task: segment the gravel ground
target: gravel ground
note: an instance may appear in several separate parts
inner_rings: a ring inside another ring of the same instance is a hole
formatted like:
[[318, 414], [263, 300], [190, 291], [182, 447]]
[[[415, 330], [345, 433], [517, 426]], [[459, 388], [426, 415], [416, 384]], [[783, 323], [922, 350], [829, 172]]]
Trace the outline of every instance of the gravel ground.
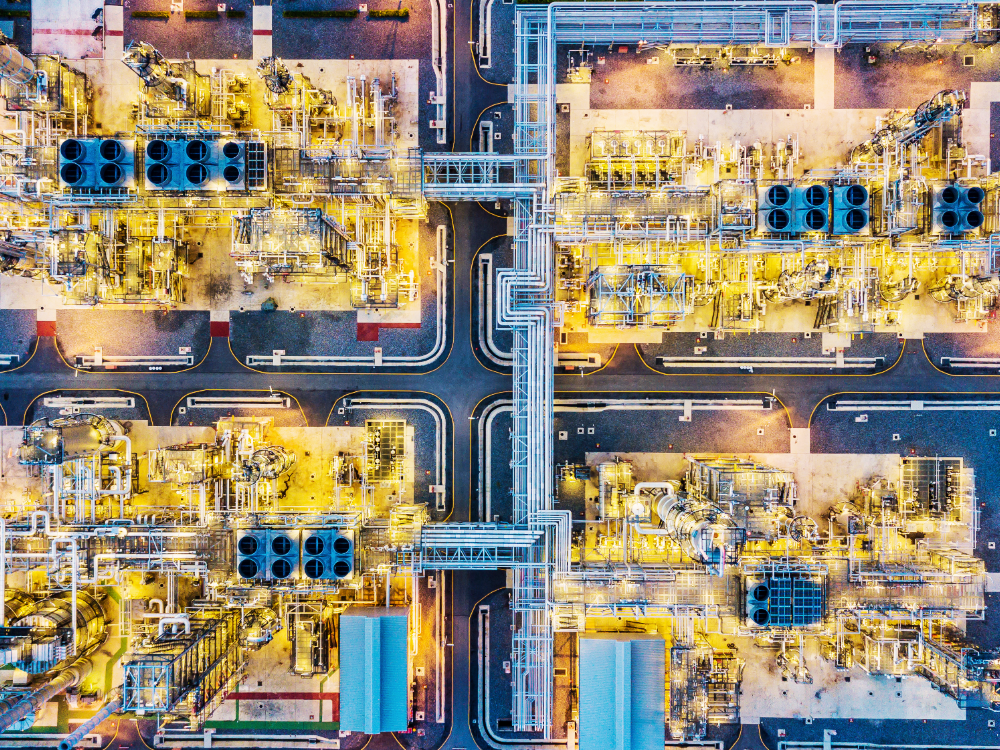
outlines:
[[[512, 80], [515, 72], [515, 32], [514, 28], [515, 6], [513, 2], [499, 2], [494, 0], [491, 11], [491, 56], [489, 68], [480, 68], [479, 73], [486, 81], [506, 84]], [[472, 39], [478, 42], [479, 22], [479, 2], [472, 2]]]
[[[495, 318], [497, 301], [496, 292], [496, 274], [498, 269], [509, 267], [512, 263], [512, 246], [510, 238], [500, 238], [489, 243], [478, 252], [483, 253], [490, 253], [493, 257], [493, 277], [491, 283]], [[479, 268], [478, 261], [474, 259], [473, 274], [470, 292], [471, 298], [472, 328], [478, 340], [480, 302], [479, 297]], [[493, 332], [493, 340], [499, 351], [510, 352], [512, 345], [512, 334], [510, 330], [495, 328]], [[494, 363], [480, 356], [489, 367], [497, 367]]]
[[[105, 355], [178, 355], [181, 347], [190, 347], [196, 365], [204, 358], [210, 345], [210, 324], [208, 311], [159, 311], [88, 309], [64, 309], [57, 312], [57, 344], [64, 358], [73, 365], [76, 355], [94, 355], [94, 346], [102, 346]], [[146, 370], [147, 366], [143, 365], [137, 369]], [[186, 369], [186, 365], [182, 367], [165, 369]]]
[[[244, 312], [232, 311], [230, 319], [230, 343], [236, 359], [245, 364], [247, 355], [269, 355], [274, 349], [285, 349], [286, 355], [341, 356], [373, 356], [375, 346], [382, 346], [383, 356], [415, 356], [432, 351], [436, 336], [437, 296], [436, 275], [431, 273], [430, 260], [436, 244], [436, 225], [446, 219], [444, 210], [435, 204], [430, 210], [431, 223], [420, 224], [420, 242], [417, 254], [419, 261], [418, 276], [420, 283], [421, 328], [381, 328], [378, 342], [357, 340], [357, 313], [353, 311], [293, 311], [280, 310], [272, 312], [250, 311]], [[357, 370], [359, 366], [347, 364], [340, 367], [292, 366], [256, 366], [262, 370], [295, 372]], [[452, 294], [453, 285], [450, 276], [447, 282], [448, 296]]]
[[[675, 67], [670, 57], [662, 51], [649, 50], [637, 55], [634, 46], [626, 47], [626, 52], [620, 52], [621, 46], [591, 48], [594, 65], [589, 106], [595, 109], [725, 109], [728, 104], [734, 109], [800, 109], [814, 100], [814, 73], [813, 56], [806, 50], [799, 50], [800, 62], [788, 65], [780, 64], [775, 69], [742, 67], [721, 70], [695, 67]], [[558, 60], [560, 80], [564, 80], [568, 62], [567, 47], [559, 49]], [[651, 57], [658, 57], [660, 61], [657, 65], [646, 64]]]
[[[835, 107], [844, 109], [859, 108], [911, 108], [944, 89], [959, 89], [968, 92], [972, 81], [1000, 81], [1000, 54], [993, 48], [975, 50], [972, 45], [963, 45], [953, 52], [951, 47], [942, 47], [927, 54], [916, 48], [893, 53], [891, 45], [871, 45], [880, 57], [875, 66], [867, 63], [864, 45], [848, 44], [836, 54], [835, 73]], [[964, 56], [974, 54], [975, 62], [973, 66], [963, 66]]]
[[37, 336], [36, 310], [27, 310], [5, 309], [0, 311], [0, 353], [10, 355], [17, 355], [18, 359], [8, 366], [0, 367], [0, 371], [17, 367], [25, 363], [34, 349]]
[[[1000, 413], [993, 411], [869, 411], [866, 423], [855, 422], [854, 418], [863, 412], [829, 411], [824, 404], [815, 413], [811, 427], [811, 448], [814, 453], [855, 453], [859, 454], [894, 453], [928, 456], [959, 456], [975, 471], [977, 492], [980, 502], [980, 532], [977, 539], [976, 555], [985, 560], [988, 571], [1000, 571], [1000, 550], [988, 550], [988, 542], [1000, 540], [1000, 506], [997, 489], [1000, 485], [1000, 466], [996, 459], [1000, 438], [988, 435], [991, 429], [1000, 430]], [[897, 441], [892, 440], [894, 433], [901, 438]], [[845, 398], [859, 398], [853, 394]]]
[[[835, 742], [842, 746], [901, 748], [908, 747], [945, 748], [951, 746], [984, 748], [996, 746], [1000, 735], [997, 729], [989, 727], [987, 722], [995, 719], [996, 713], [980, 710], [968, 710], [966, 721], [926, 720], [874, 720], [816, 719], [806, 726], [804, 719], [788, 717], [762, 719], [760, 726], [760, 736], [766, 744], [756, 745], [756, 737], [752, 734], [755, 744], [748, 747], [778, 747], [780, 742], [807, 741], [815, 747], [822, 747], [826, 728], [837, 732]], [[744, 729], [744, 738], [758, 728], [747, 725]], [[785, 730], [780, 735], [778, 728]]]
[[[496, 153], [513, 154], [514, 150], [513, 137], [515, 118], [512, 105], [502, 102], [490, 106], [477, 114], [479, 122], [493, 122], [493, 130], [492, 150]], [[480, 149], [479, 126], [473, 122], [468, 147], [472, 151], [490, 151], [490, 144], [483, 143], [484, 148]], [[493, 210], [492, 203], [483, 203], [488, 209]], [[458, 144], [464, 149], [467, 144]], [[500, 134], [500, 138], [495, 137]]]
[[[481, 519], [492, 523], [494, 515], [499, 515], [501, 521], [509, 521], [512, 513], [512, 497], [513, 475], [511, 463], [511, 435], [512, 423], [511, 414], [509, 409], [495, 417], [492, 423], [491, 468], [490, 508], [489, 517]], [[480, 477], [479, 484], [485, 481], [485, 477]], [[481, 485], [478, 494], [484, 495]]]
[[[188, 19], [181, 13], [173, 13], [168, 20], [132, 18], [132, 13], [136, 11], [162, 11], [170, 8], [160, 0], [130, 0], [124, 12], [124, 37], [126, 49], [132, 41], [146, 41], [155, 47], [166, 57], [172, 59], [224, 59], [229, 58], [248, 59], [252, 58], [252, 0], [226, 0], [227, 11], [242, 12], [246, 15], [242, 18], [228, 17], [226, 13], [220, 13], [218, 19]], [[217, 4], [208, 0], [187, 0], [184, 4], [185, 11], [216, 11]]]
[[[800, 333], [761, 332], [750, 334], [739, 334], [727, 333], [723, 339], [718, 340], [711, 336], [706, 339], [699, 338], [700, 334], [693, 332], [664, 332], [662, 345], [639, 344], [639, 349], [644, 361], [660, 370], [690, 373], [700, 371], [690, 368], [672, 368], [655, 363], [658, 356], [694, 356], [694, 346], [703, 346], [707, 348], [706, 357], [728, 357], [737, 358], [755, 356], [809, 357], [822, 356], [822, 333], [814, 332], [808, 340]], [[870, 333], [855, 335], [849, 348], [845, 350], [845, 357], [883, 357], [883, 364], [874, 370], [858, 368], [859, 372], [871, 373], [887, 369], [895, 363], [901, 352], [903, 343], [895, 333]], [[783, 368], [778, 366], [766, 368], [770, 371], [786, 369], [797, 373], [818, 371], [827, 372], [834, 368]], [[719, 368], [705, 368], [705, 372], [719, 372]], [[766, 369], [759, 365], [754, 365], [754, 369]], [[849, 367], [844, 372], [852, 371]]]
[[983, 621], [968, 621], [967, 626], [967, 634], [973, 642], [985, 648], [1000, 649], [1000, 593], [988, 593], [985, 595], [987, 615]]
[[950, 368], [942, 364], [941, 357], [1000, 357], [1000, 331], [996, 330], [999, 326], [993, 325], [993, 330], [974, 333], [929, 333], [924, 335], [924, 348], [929, 359], [938, 368], [958, 374], [995, 374], [1000, 368], [996, 366], [984, 368]]

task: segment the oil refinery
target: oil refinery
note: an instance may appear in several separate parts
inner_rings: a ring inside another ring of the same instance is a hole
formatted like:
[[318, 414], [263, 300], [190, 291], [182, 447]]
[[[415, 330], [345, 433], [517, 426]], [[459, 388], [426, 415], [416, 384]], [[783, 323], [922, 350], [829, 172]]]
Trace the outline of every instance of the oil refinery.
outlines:
[[1000, 748], [1000, 461], [1000, 336], [1000, 4], [978, 0], [628, 0], [482, 0], [360, 4], [11, 1], [0, 13], [0, 414], [0, 748], [329, 748], [333, 750], [664, 750], [867, 750]]

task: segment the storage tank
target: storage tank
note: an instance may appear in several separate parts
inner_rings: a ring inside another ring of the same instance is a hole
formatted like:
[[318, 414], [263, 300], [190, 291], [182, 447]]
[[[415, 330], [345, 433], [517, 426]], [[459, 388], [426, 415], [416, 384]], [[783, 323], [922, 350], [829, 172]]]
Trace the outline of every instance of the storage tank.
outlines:
[[2, 44], [0, 48], [0, 78], [6, 79], [19, 84], [29, 83], [35, 76], [35, 67], [33, 62], [10, 44]]

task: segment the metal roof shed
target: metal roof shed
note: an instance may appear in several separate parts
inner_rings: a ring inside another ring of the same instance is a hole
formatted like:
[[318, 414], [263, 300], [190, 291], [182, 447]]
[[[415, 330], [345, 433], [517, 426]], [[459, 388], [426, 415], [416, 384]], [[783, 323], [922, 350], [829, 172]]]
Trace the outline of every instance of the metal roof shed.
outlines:
[[351, 608], [340, 617], [340, 729], [370, 734], [407, 730], [408, 720], [409, 677], [407, 633], [408, 607]]
[[579, 709], [580, 725], [579, 750], [663, 750], [665, 742], [665, 645], [663, 637], [647, 634], [612, 633], [581, 635], [579, 655]]

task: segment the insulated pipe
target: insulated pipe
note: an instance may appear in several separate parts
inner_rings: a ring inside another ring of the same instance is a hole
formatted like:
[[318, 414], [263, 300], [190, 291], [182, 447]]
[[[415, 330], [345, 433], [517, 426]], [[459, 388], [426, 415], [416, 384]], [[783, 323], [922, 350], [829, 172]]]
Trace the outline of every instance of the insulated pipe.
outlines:
[[57, 676], [26, 697], [15, 696], [0, 702], [0, 732], [7, 730], [13, 725], [39, 709], [42, 705], [68, 688], [76, 686], [90, 673], [91, 663], [85, 659], [81, 659], [63, 671]]
[[[191, 625], [187, 614], [178, 614], [174, 615], [167, 615], [160, 618], [158, 625], [158, 637], [162, 637], [167, 625], [175, 626], [178, 625], [183, 625], [185, 634], [191, 634]], [[172, 632], [177, 633], [176, 627], [172, 627]]]
[[29, 83], [35, 76], [35, 67], [32, 61], [11, 45], [5, 44], [0, 47], [0, 78], [4, 78], [19, 84]]
[[673, 497], [675, 493], [675, 483], [670, 481], [663, 482], [640, 482], [635, 484], [633, 490], [633, 495], [639, 495], [643, 490], [652, 489], [664, 490], [668, 496]]
[[59, 744], [59, 750], [70, 750], [75, 747], [83, 738], [109, 717], [120, 710], [122, 705], [120, 697], [109, 702], [96, 714], [89, 720], [82, 724], [75, 730], [65, 737]]

